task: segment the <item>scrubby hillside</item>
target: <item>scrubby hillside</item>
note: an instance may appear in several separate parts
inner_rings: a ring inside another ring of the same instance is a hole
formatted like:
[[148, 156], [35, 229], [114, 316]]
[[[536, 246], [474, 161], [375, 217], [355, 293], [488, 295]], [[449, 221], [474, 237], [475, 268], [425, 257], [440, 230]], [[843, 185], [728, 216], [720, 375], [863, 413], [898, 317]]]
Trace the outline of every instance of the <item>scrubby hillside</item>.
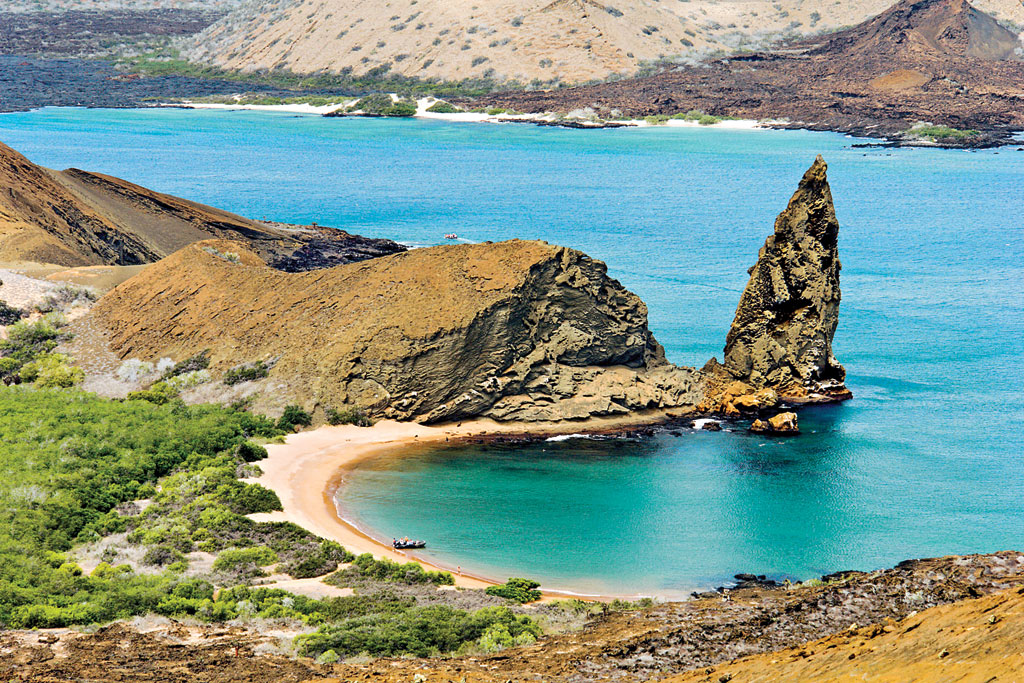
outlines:
[[152, 191], [114, 177], [74, 169], [55, 171], [40, 167], [5, 145], [0, 146], [0, 236], [0, 261], [31, 261], [69, 266], [108, 265], [133, 265], [153, 262], [193, 242], [213, 237], [241, 240], [276, 267], [288, 270], [307, 270], [405, 250], [390, 240], [367, 239], [329, 228], [289, 226], [252, 221], [219, 209]]

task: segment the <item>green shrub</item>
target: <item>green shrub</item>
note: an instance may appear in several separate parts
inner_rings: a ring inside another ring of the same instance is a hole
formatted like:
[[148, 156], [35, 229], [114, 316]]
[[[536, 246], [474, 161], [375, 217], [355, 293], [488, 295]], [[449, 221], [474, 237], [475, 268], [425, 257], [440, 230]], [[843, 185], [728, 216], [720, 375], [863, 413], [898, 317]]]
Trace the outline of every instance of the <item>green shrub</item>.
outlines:
[[26, 313], [22, 310], [14, 307], [1, 300], [0, 301], [0, 325], [6, 326], [18, 322]]
[[269, 548], [262, 546], [257, 547], [225, 550], [218, 555], [213, 564], [213, 569], [219, 571], [230, 571], [246, 565], [253, 565], [260, 567], [275, 563], [279, 560], [277, 554]]
[[300, 406], [294, 405], [288, 405], [284, 410], [277, 423], [278, 429], [285, 432], [293, 432], [297, 426], [310, 426], [312, 423], [312, 418], [310, 414], [303, 410]]
[[941, 125], [917, 124], [911, 128], [908, 132], [911, 137], [927, 140], [934, 142], [945, 140], [960, 141], [980, 134], [979, 131], [971, 129], [958, 129]]
[[156, 382], [148, 390], [144, 390], [129, 392], [126, 398], [130, 401], [135, 400], [144, 401], [158, 405], [163, 405], [172, 401], [178, 397], [178, 391], [169, 384], [165, 382]]
[[70, 358], [64, 354], [48, 353], [39, 356], [34, 360], [21, 367], [19, 374], [22, 381], [35, 383], [38, 387], [47, 388], [69, 388], [82, 382], [86, 376], [83, 369], [70, 365]]
[[209, 350], [205, 350], [193, 356], [175, 364], [164, 373], [161, 379], [166, 380], [170, 378], [189, 373], [208, 369], [210, 364]]
[[295, 578], [310, 578], [324, 575], [336, 570], [340, 562], [351, 562], [355, 556], [348, 552], [338, 543], [329, 540], [325, 540], [320, 543], [319, 548], [314, 552], [304, 554], [283, 568], [286, 573]]
[[252, 381], [267, 377], [269, 373], [269, 369], [261, 359], [253, 363], [237, 366], [228, 370], [224, 373], [223, 380], [224, 384], [231, 386], [248, 381]]
[[393, 101], [390, 95], [381, 93], [366, 96], [362, 98], [349, 108], [349, 112], [361, 111], [364, 115], [390, 117], [409, 117], [414, 116], [417, 110], [415, 102], [404, 100]]
[[[466, 645], [476, 643], [488, 632], [497, 634], [496, 626], [502, 625], [513, 641], [518, 638], [527, 639], [524, 634], [535, 639], [540, 635], [540, 629], [529, 617], [516, 615], [506, 607], [489, 607], [472, 613], [445, 606], [425, 606], [393, 614], [376, 614], [345, 619], [337, 623], [323, 626], [315, 633], [297, 636], [296, 641], [300, 653], [306, 656], [317, 656], [329, 650], [343, 656], [365, 653], [375, 656], [396, 656], [409, 655], [424, 657], [453, 652]], [[492, 640], [501, 636], [491, 635]]]
[[442, 100], [439, 100], [425, 110], [428, 112], [443, 114], [460, 113], [464, 110], [456, 106]]
[[5, 357], [12, 358], [21, 365], [30, 362], [40, 355], [51, 352], [63, 337], [55, 325], [44, 319], [30, 323], [26, 321], [19, 321], [7, 328], [7, 339], [0, 341], [0, 353]]
[[420, 564], [413, 562], [401, 564], [387, 558], [376, 559], [369, 553], [364, 553], [352, 560], [351, 566], [331, 576], [327, 581], [334, 585], [345, 586], [365, 580], [371, 580], [394, 583], [419, 584], [454, 585], [454, 579], [450, 572], [434, 571], [426, 571]]
[[536, 590], [540, 585], [538, 582], [523, 578], [510, 578], [506, 583], [501, 585], [488, 587], [485, 592], [490, 595], [499, 597], [522, 604], [536, 601], [540, 599], [542, 595], [540, 591]]
[[723, 120], [721, 118], [716, 116], [710, 115], [703, 115], [698, 118], [699, 125], [713, 125], [721, 122]]
[[644, 117], [644, 121], [649, 125], [664, 125], [669, 119], [668, 115], [653, 115]]
[[332, 408], [326, 408], [326, 421], [331, 425], [338, 425], [349, 424], [364, 427], [371, 427], [374, 423], [360, 408], [350, 408], [339, 410]]
[[247, 440], [240, 443], [237, 447], [235, 452], [237, 456], [246, 462], [254, 462], [268, 458], [268, 452], [264, 447]]

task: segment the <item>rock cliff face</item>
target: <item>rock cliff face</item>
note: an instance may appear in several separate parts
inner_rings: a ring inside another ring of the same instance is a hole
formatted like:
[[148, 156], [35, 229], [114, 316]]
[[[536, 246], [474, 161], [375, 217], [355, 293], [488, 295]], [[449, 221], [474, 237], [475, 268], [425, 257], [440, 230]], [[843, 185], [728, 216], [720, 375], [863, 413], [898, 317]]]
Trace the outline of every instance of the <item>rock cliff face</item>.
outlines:
[[[671, 365], [648, 328], [645, 303], [607, 274], [605, 265], [575, 250], [540, 242], [518, 241], [426, 248], [308, 272], [287, 272], [269, 267], [255, 250], [237, 241], [207, 240], [187, 246], [113, 289], [97, 303], [88, 322], [105, 331], [112, 349], [123, 358], [179, 360], [209, 350], [214, 376], [236, 366], [262, 360], [271, 368], [268, 377], [243, 387], [267, 413], [297, 402], [314, 409], [357, 407], [376, 417], [435, 422], [482, 416], [504, 421], [553, 421], [615, 416], [647, 410], [739, 416], [767, 413], [781, 401], [800, 402], [847, 399], [843, 369], [832, 356], [831, 343], [838, 319], [839, 293], [838, 228], [820, 156], [805, 176], [760, 254], [728, 337], [724, 367], [710, 362], [702, 371]], [[201, 400], [234, 400], [239, 390], [216, 383], [202, 394]]]
[[213, 238], [241, 240], [274, 267], [292, 271], [326, 267], [405, 250], [403, 246], [389, 240], [370, 239], [319, 226], [292, 226], [253, 221], [228, 212], [157, 192], [114, 177], [74, 169], [55, 171], [38, 166], [12, 149], [0, 143], [0, 260], [26, 260], [70, 266], [143, 264], [156, 261], [193, 242]]
[[724, 367], [732, 377], [756, 388], [772, 387], [782, 400], [793, 402], [815, 402], [841, 400], [852, 396], [844, 385], [845, 371], [832, 354], [832, 341], [837, 326], [840, 300], [840, 262], [838, 256], [838, 225], [826, 173], [828, 167], [820, 155], [803, 177], [786, 210], [777, 217], [774, 233], [768, 237], [752, 270], [726, 341]]
[[318, 407], [358, 406], [377, 416], [430, 422], [476, 416], [525, 421], [572, 419], [613, 415], [651, 408], [688, 408], [700, 399], [697, 371], [671, 366], [648, 329], [644, 302], [607, 276], [604, 264], [574, 250], [536, 242], [514, 241], [492, 244], [434, 247], [308, 273], [286, 273], [270, 268], [239, 242], [207, 241], [187, 247], [112, 290], [95, 307], [93, 316], [109, 331], [113, 349], [122, 356], [149, 359], [165, 356], [181, 358], [209, 348], [215, 371], [258, 359], [275, 360], [269, 381], [276, 382], [274, 393]]

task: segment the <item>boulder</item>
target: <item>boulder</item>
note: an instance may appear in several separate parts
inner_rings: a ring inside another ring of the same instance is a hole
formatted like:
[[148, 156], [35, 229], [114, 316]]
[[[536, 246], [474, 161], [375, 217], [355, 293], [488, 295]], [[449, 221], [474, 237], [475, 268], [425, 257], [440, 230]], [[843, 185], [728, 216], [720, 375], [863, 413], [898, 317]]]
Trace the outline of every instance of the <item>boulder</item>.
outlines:
[[750, 427], [750, 431], [757, 433], [780, 434], [799, 434], [797, 415], [792, 412], [782, 412], [766, 420], [758, 419], [753, 422]]

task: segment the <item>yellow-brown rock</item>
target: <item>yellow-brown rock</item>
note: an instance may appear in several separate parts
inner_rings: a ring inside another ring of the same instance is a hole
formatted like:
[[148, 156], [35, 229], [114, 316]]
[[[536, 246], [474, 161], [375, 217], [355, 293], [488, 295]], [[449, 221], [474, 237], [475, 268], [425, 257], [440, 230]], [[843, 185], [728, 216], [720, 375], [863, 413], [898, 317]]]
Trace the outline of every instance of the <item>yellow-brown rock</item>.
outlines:
[[649, 409], [691, 409], [700, 397], [698, 371], [670, 365], [647, 327], [647, 309], [638, 297], [607, 276], [605, 265], [577, 251], [540, 242], [514, 240], [502, 243], [434, 247], [306, 273], [286, 273], [271, 268], [239, 242], [207, 241], [188, 246], [112, 290], [94, 307], [93, 320], [108, 331], [111, 346], [120, 356], [151, 360], [165, 356], [180, 359], [209, 348], [214, 372], [245, 362], [276, 359], [271, 374], [284, 395], [309, 407], [355, 405], [377, 416], [433, 422], [475, 416], [524, 421], [578, 419]]
[[784, 401], [821, 402], [850, 398], [850, 393], [844, 385], [845, 371], [832, 354], [832, 341], [838, 322], [840, 298], [838, 243], [839, 224], [836, 219], [824, 160], [819, 156], [803, 177], [786, 210], [779, 215], [772, 235], [768, 237], [753, 267], [726, 342], [724, 368], [734, 378], [758, 388], [772, 387]]

